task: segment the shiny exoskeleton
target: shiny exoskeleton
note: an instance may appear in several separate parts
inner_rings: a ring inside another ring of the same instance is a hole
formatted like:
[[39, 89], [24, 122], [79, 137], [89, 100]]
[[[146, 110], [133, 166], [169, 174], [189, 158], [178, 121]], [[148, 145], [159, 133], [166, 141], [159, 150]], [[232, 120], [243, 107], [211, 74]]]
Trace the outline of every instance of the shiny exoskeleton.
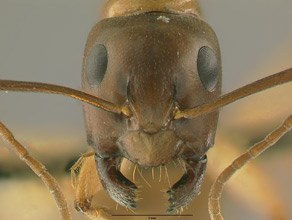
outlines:
[[89, 144], [95, 150], [96, 164], [100, 179], [104, 187], [112, 198], [120, 204], [127, 207], [136, 208], [136, 204], [134, 200], [136, 187], [134, 183], [125, 178], [119, 170], [122, 159], [126, 158], [134, 163], [144, 167], [153, 167], [164, 165], [177, 158], [184, 159], [186, 166], [186, 172], [182, 177], [168, 192], [171, 204], [167, 212], [173, 212], [188, 205], [198, 194], [201, 188], [207, 163], [206, 152], [213, 146], [218, 117], [218, 110], [193, 119], [182, 118], [174, 120], [174, 115], [177, 109], [183, 110], [193, 108], [200, 105], [213, 102], [221, 93], [221, 62], [219, 46], [216, 36], [211, 27], [200, 18], [198, 6], [195, 1], [145, 1], [117, 0], [108, 2], [103, 19], [93, 27], [89, 35], [85, 49], [83, 67], [82, 82], [84, 91], [95, 96], [120, 105], [128, 105], [132, 113], [129, 117], [104, 111], [89, 105], [84, 105], [84, 112]]

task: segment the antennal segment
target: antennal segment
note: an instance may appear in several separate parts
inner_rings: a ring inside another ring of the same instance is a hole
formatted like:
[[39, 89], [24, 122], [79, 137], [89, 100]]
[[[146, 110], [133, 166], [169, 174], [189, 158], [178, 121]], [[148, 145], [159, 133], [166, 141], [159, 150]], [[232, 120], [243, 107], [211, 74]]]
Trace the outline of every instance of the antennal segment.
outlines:
[[220, 97], [212, 103], [202, 105], [191, 109], [187, 109], [182, 111], [180, 110], [176, 111], [174, 115], [174, 119], [187, 118], [195, 118], [213, 111], [221, 107], [231, 103], [245, 97], [272, 87], [280, 85], [284, 83], [291, 82], [292, 80], [292, 68], [280, 72], [272, 75], [259, 80], [249, 84], [231, 92]]
[[0, 80], [0, 90], [9, 91], [35, 92], [56, 94], [68, 96], [75, 99], [79, 100], [97, 107], [109, 112], [120, 114], [124, 114], [126, 117], [130, 117], [132, 114], [130, 109], [127, 105], [123, 106], [115, 104], [83, 92], [73, 89], [66, 87], [49, 84], [33, 82], [16, 81], [10, 80]]

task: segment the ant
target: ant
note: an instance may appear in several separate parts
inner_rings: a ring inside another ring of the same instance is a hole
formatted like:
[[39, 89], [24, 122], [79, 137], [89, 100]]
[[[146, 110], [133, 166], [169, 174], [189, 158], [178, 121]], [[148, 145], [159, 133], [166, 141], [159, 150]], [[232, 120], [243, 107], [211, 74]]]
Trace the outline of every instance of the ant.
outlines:
[[[195, 79], [175, 75], [173, 80], [168, 80], [173, 75], [157, 76], [152, 74], [156, 67], [167, 72], [164, 65], [155, 62], [164, 62], [163, 58], [159, 59], [163, 53], [171, 53], [175, 51], [178, 57], [185, 54], [176, 48], [169, 47], [169, 52], [166, 48], [175, 44], [166, 45], [156, 57], [145, 59], [143, 70], [149, 68], [149, 74], [142, 78], [130, 72], [131, 66], [126, 65], [125, 70], [131, 75], [120, 75], [119, 84], [112, 78], [118, 67], [124, 67], [125, 58], [114, 53], [111, 48], [115, 41], [105, 41], [113, 35], [105, 35], [102, 39], [96, 38], [103, 30], [98, 24], [92, 31], [86, 47], [83, 69], [83, 88], [86, 93], [63, 87], [46, 84], [0, 80], [0, 90], [9, 91], [29, 91], [62, 94], [75, 98], [114, 114], [109, 114], [84, 104], [84, 109], [87, 128], [88, 142], [94, 149], [95, 153], [85, 154], [76, 165], [76, 169], [88, 156], [95, 156], [96, 165], [102, 183], [104, 187], [115, 201], [124, 206], [131, 208], [136, 208], [134, 193], [137, 187], [119, 172], [121, 155], [141, 166], [155, 167], [166, 164], [176, 156], [180, 157], [184, 160], [183, 165], [186, 173], [168, 192], [171, 198], [168, 212], [172, 213], [185, 207], [199, 194], [206, 166], [207, 160], [205, 153], [213, 144], [218, 116], [217, 109], [238, 99], [270, 87], [291, 81], [291, 69], [279, 73], [265, 78], [221, 97], [221, 62], [219, 48], [214, 34], [208, 25], [201, 24], [199, 9], [195, 1], [190, 8], [187, 1], [183, 1], [185, 8], [180, 5], [173, 6], [177, 1], [162, 2], [169, 7], [161, 7], [161, 3], [145, 4], [145, 10], [139, 11], [139, 1], [133, 10], [119, 11], [123, 1], [110, 1], [107, 7], [105, 16], [109, 22], [103, 24], [109, 26], [119, 22], [128, 22], [124, 16], [138, 16], [139, 21], [133, 20], [133, 25], [138, 25], [134, 22], [153, 22], [154, 17], [157, 22], [162, 22], [159, 27], [169, 27], [174, 22], [173, 30], [179, 26], [178, 22], [194, 22], [193, 26], [202, 31], [197, 34], [205, 34], [210, 39], [202, 43], [202, 36], [192, 44], [200, 47], [194, 49], [196, 53], [196, 89], [192, 91], [182, 83]], [[241, 157], [218, 178], [210, 195], [210, 213], [213, 219], [221, 218], [220, 209], [218, 203], [223, 185], [234, 171], [239, 168], [248, 160], [256, 156], [261, 152], [260, 148], [268, 147], [274, 143], [278, 138], [289, 130], [291, 125], [291, 117], [288, 118], [280, 129], [276, 131], [276, 137], [271, 136], [255, 148], [244, 155], [245, 161]], [[45, 182], [58, 199], [56, 199], [64, 219], [69, 219], [69, 214], [64, 197], [56, 183], [42, 165], [30, 156], [13, 137], [9, 130], [2, 124], [2, 135], [15, 148], [17, 152]], [[203, 136], [202, 140], [204, 148], [197, 148], [191, 144], [189, 133], [185, 136], [184, 132], [195, 127], [191, 123], [209, 125], [196, 131]], [[95, 127], [92, 118], [96, 121], [101, 121], [105, 124], [114, 122], [116, 136], [107, 137], [108, 130], [103, 134], [104, 125]], [[82, 212], [91, 213], [90, 201], [79, 201], [77, 206]], [[141, 38], [142, 29], [138, 32], [122, 32], [124, 37], [133, 37], [134, 42]], [[157, 145], [149, 145], [149, 152], [141, 149], [151, 140], [167, 147], [157, 152]], [[137, 50], [127, 58], [140, 65], [138, 58], [140, 54]], [[111, 54], [116, 57], [120, 65], [110, 66]], [[197, 102], [187, 100], [191, 93], [199, 94]], [[140, 47], [146, 56], [153, 53], [150, 47]], [[107, 86], [118, 88], [116, 94], [111, 94], [113, 90], [105, 91], [104, 82]], [[124, 44], [117, 44], [115, 48], [126, 52], [122, 46], [129, 46], [125, 40]], [[129, 133], [125, 133], [119, 123], [128, 126]], [[178, 135], [173, 135], [173, 128], [182, 129]], [[97, 213], [104, 213], [103, 209], [98, 207], [93, 210]], [[190, 191], [183, 192], [179, 189], [185, 185]], [[100, 99], [96, 97], [95, 93], [107, 98]], [[160, 29], [154, 37], [159, 40]], [[157, 82], [163, 82], [163, 87]], [[180, 23], [184, 25], [191, 25], [187, 23]], [[161, 42], [160, 48], [165, 45]], [[134, 143], [131, 140], [140, 140]], [[182, 42], [181, 49], [185, 46]], [[177, 40], [180, 36], [178, 32]]]

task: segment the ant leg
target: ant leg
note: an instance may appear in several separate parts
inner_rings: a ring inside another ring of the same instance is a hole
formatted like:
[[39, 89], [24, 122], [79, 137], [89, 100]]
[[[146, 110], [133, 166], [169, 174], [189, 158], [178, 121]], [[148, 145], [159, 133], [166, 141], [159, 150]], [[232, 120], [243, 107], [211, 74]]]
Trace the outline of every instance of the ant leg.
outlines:
[[[236, 181], [233, 178], [229, 180], [228, 187], [229, 194], [231, 193], [233, 198], [239, 198], [243, 206], [253, 212], [256, 212], [260, 215], [265, 215], [268, 219], [279, 220], [289, 219], [289, 204], [283, 200], [283, 189], [276, 184], [278, 180], [269, 175], [264, 169], [260, 166], [253, 162], [246, 165], [248, 167], [240, 170], [240, 176], [238, 176]], [[217, 135], [216, 146], [207, 154], [209, 159], [209, 170], [206, 172], [213, 177], [212, 185], [218, 176], [227, 166], [231, 164], [233, 160], [243, 153], [242, 151], [242, 147], [238, 147], [236, 141], [227, 137], [223, 131], [219, 131]], [[222, 208], [222, 198], [220, 202]], [[210, 184], [209, 190], [210, 192], [211, 185]], [[282, 147], [279, 144], [278, 147]], [[229, 184], [232, 180], [232, 184]], [[225, 218], [224, 214], [224, 210], [222, 210]], [[247, 148], [244, 152], [248, 150]]]
[[292, 128], [292, 115], [290, 115], [279, 128], [276, 129], [271, 133], [262, 141], [256, 144], [250, 148], [247, 152], [243, 154], [233, 161], [231, 165], [228, 166], [218, 177], [210, 190], [208, 207], [209, 205], [209, 213], [212, 220], [224, 220], [221, 214], [220, 206], [219, 201], [225, 184], [230, 178], [233, 174], [251, 160], [257, 157], [264, 151], [275, 144], [278, 140]]
[[10, 145], [19, 157], [22, 160], [33, 170], [35, 174], [39, 176], [53, 195], [55, 199], [57, 205], [61, 216], [61, 220], [71, 220], [71, 216], [69, 210], [65, 197], [60, 187], [54, 178], [50, 174], [46, 169], [44, 165], [33, 157], [29, 153], [25, 148], [25, 147], [18, 142], [14, 137], [12, 133], [5, 127], [5, 125], [0, 122], [0, 133], [4, 140], [6, 140]]
[[[94, 156], [95, 152], [88, 152], [90, 153], [83, 154], [71, 169], [71, 174], [74, 173], [72, 179], [73, 180], [72, 185], [76, 188], [75, 195], [75, 209], [80, 212], [84, 213], [89, 219], [96, 220], [105, 220], [112, 219], [108, 209], [101, 207], [97, 207], [91, 206], [92, 198], [97, 192], [103, 188], [99, 181], [99, 177], [97, 172], [95, 160]], [[76, 182], [75, 175], [75, 170], [80, 168], [80, 171], [78, 175], [78, 179]]]
[[94, 155], [95, 154], [92, 150], [92, 152], [90, 152], [83, 154], [71, 168], [70, 171], [71, 169], [71, 184], [74, 189], [76, 188], [76, 171], [80, 169], [81, 168], [84, 161], [87, 158]]

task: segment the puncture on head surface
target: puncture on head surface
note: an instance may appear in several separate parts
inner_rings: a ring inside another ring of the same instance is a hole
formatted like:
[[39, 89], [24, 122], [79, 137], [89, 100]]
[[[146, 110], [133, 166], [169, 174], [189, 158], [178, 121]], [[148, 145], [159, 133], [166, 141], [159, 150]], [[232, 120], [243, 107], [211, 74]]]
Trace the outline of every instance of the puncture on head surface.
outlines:
[[[96, 151], [96, 162], [102, 183], [112, 197], [122, 205], [134, 208], [135, 203], [127, 198], [117, 197], [122, 185], [121, 180], [128, 183], [122, 190], [126, 191], [125, 195], [129, 194], [128, 188], [136, 188], [132, 184], [123, 179], [118, 169], [120, 161], [118, 157], [126, 157], [135, 163], [144, 166], [156, 166], [166, 163], [176, 156], [180, 156], [195, 166], [187, 170], [189, 176], [193, 177], [189, 188], [192, 192], [188, 194], [187, 202], [191, 202], [200, 189], [206, 161], [204, 155], [211, 145], [215, 134], [218, 111], [198, 118], [190, 119], [179, 119], [183, 113], [177, 109], [189, 109], [204, 104], [213, 103], [218, 97], [220, 93], [221, 75], [221, 66], [219, 50], [215, 35], [208, 25], [199, 18], [197, 12], [182, 16], [182, 11], [175, 12], [173, 8], [167, 12], [151, 8], [150, 11], [134, 11], [131, 16], [126, 16], [121, 12], [117, 17], [115, 13], [95, 26], [90, 35], [85, 51], [83, 74], [83, 88], [85, 92], [109, 101], [116, 104], [107, 103], [99, 104], [101, 108], [118, 113], [123, 113], [126, 117], [116, 114], [110, 114], [85, 105], [84, 110], [89, 142]], [[179, 209], [182, 205], [174, 200], [169, 212]], [[111, 128], [98, 125], [98, 121], [112, 121]], [[109, 137], [108, 129], [112, 129], [113, 126], [115, 130], [114, 135]], [[3, 81], [3, 87], [16, 84]], [[177, 192], [181, 197], [186, 195], [178, 191], [179, 185], [175, 185]], [[162, 16], [166, 16], [168, 22], [159, 19]], [[192, 170], [197, 170], [199, 175], [195, 176]], [[199, 29], [190, 29], [193, 24]], [[136, 65], [128, 65], [129, 60]], [[82, 96], [80, 100], [89, 100]], [[180, 183], [185, 182], [187, 175], [184, 178]], [[190, 13], [196, 10], [186, 10]], [[169, 63], [174, 64], [170, 69]], [[60, 94], [65, 91], [61, 88]], [[53, 88], [41, 90], [48, 91]], [[23, 85], [28, 89], [28, 84]], [[112, 160], [115, 156], [118, 160]], [[186, 29], [180, 30], [181, 26]], [[193, 136], [195, 132], [198, 137]]]

